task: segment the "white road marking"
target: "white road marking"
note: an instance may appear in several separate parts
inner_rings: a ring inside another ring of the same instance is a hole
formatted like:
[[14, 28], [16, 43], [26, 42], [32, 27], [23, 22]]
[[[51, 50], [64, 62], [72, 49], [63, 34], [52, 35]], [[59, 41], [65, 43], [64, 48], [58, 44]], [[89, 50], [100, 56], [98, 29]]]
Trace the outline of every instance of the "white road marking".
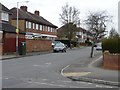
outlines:
[[90, 74], [92, 72], [67, 72], [69, 73], [64, 73], [64, 76], [84, 76]]
[[37, 64], [31, 66], [38, 67], [48, 67], [53, 63], [48, 62], [48, 63], [41, 64], [37, 65]]
[[105, 87], [108, 88], [112, 88], [114, 87], [108, 86]]
[[104, 86], [96, 85], [96, 87], [102, 88]]
[[48, 81], [48, 79], [41, 79], [44, 81]]
[[49, 62], [50, 63], [44, 63], [48, 65], [49, 65], [53, 64]]
[[79, 88], [81, 87], [74, 86], [70, 86], [70, 88]]
[[86, 84], [88, 82], [81, 82], [77, 81], [77, 83], [82, 84]]
[[[70, 83], [73, 81], [62, 81], [60, 82]], [[59, 79], [59, 81], [60, 81], [60, 80]]]
[[44, 83], [36, 82], [28, 82], [31, 83], [40, 84], [52, 86], [56, 86], [63, 87], [67, 87], [64, 85], [60, 85], [48, 83]]
[[88, 67], [92, 67], [92, 64], [100, 60], [103, 56], [100, 56], [99, 58], [89, 64]]
[[10, 79], [8, 78], [2, 78], [5, 79]]
[[64, 85], [57, 85], [60, 87], [67, 87]]
[[88, 83], [89, 85], [94, 83]]
[[65, 77], [64, 74], [64, 70], [70, 66], [71, 65], [68, 65], [61, 70], [61, 75]]
[[53, 80], [51, 83], [55, 83]]

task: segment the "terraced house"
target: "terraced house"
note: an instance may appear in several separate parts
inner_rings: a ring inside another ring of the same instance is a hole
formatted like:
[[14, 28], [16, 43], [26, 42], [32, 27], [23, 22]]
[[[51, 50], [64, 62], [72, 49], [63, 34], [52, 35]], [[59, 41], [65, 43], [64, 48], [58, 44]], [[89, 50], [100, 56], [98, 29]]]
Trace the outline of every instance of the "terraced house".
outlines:
[[[26, 32], [26, 44], [27, 50], [28, 52], [37, 51], [49, 50], [51, 47], [51, 40], [53, 40], [57, 38], [56, 34], [56, 30], [57, 26], [54, 25], [50, 22], [45, 19], [41, 16], [40, 17], [40, 12], [36, 10], [35, 11], [34, 13], [28, 12], [27, 10], [27, 6], [21, 6], [19, 10], [18, 8], [18, 13], [19, 29]], [[11, 24], [14, 26], [16, 26], [17, 14], [17, 8], [13, 8], [10, 10], [12, 14], [11, 17]]]

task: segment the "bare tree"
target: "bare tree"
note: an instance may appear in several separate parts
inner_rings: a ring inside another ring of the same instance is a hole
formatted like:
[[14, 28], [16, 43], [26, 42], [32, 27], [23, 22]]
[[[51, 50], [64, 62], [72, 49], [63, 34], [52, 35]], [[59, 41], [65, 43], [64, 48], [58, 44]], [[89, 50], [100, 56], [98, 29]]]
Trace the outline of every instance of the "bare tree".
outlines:
[[93, 53], [95, 44], [96, 43], [103, 37], [105, 36], [104, 32], [106, 32], [106, 28], [107, 22], [110, 22], [111, 21], [110, 17], [111, 19], [111, 16], [108, 16], [105, 11], [101, 11], [103, 12], [98, 12], [90, 13], [88, 16], [87, 20], [85, 20], [86, 24], [88, 25], [89, 29], [91, 32], [92, 34], [93, 32], [93, 39], [94, 39], [91, 50], [90, 57], [92, 58], [93, 57]]
[[109, 35], [109, 38], [118, 38], [119, 36], [118, 32], [114, 29], [116, 28], [111, 28]]
[[[76, 29], [76, 25], [80, 24], [79, 14], [80, 14], [79, 10], [77, 8], [69, 6], [67, 3], [66, 5], [62, 7], [62, 13], [60, 15], [60, 22], [61, 20], [62, 24], [68, 26], [66, 27], [65, 28], [67, 33], [65, 34], [67, 35], [70, 42], [71, 42], [72, 39], [74, 35], [72, 34], [76, 34], [73, 32], [75, 32], [77, 28]], [[71, 48], [71, 43], [70, 46]]]
[[69, 23], [70, 23], [70, 22], [74, 24], [78, 24], [80, 20], [79, 17], [80, 12], [79, 11], [76, 7], [72, 7], [67, 4], [66, 5], [62, 7], [62, 13], [60, 15], [60, 19], [63, 25], [64, 23], [64, 25]]

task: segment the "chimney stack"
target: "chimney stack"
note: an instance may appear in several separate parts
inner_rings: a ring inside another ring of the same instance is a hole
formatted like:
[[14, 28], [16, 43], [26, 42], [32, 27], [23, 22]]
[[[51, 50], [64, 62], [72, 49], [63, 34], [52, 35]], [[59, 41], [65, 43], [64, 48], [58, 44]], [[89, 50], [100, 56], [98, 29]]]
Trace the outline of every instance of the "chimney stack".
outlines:
[[40, 12], [36, 10], [34, 13], [34, 14], [39, 16], [40, 14]]
[[21, 6], [20, 9], [26, 12], [27, 12], [27, 6]]

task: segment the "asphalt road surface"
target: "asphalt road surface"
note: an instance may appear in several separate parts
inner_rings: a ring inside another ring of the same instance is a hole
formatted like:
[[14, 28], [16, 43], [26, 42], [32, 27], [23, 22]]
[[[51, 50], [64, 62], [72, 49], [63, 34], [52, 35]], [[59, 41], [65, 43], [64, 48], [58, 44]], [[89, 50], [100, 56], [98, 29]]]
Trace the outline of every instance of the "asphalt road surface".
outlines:
[[[90, 51], [90, 47], [85, 48], [79, 49], [69, 50], [65, 53], [51, 53], [42, 55], [32, 56], [20, 58], [7, 60], [3, 60], [2, 63], [2, 87], [5, 88], [113, 88], [110, 86], [97, 84], [93, 83], [83, 82], [72, 81], [69, 79], [61, 75], [61, 70], [66, 66], [72, 64], [72, 63], [82, 61], [80, 60], [85, 60], [86, 57], [89, 57]], [[96, 50], [95, 55], [99, 53]]]

